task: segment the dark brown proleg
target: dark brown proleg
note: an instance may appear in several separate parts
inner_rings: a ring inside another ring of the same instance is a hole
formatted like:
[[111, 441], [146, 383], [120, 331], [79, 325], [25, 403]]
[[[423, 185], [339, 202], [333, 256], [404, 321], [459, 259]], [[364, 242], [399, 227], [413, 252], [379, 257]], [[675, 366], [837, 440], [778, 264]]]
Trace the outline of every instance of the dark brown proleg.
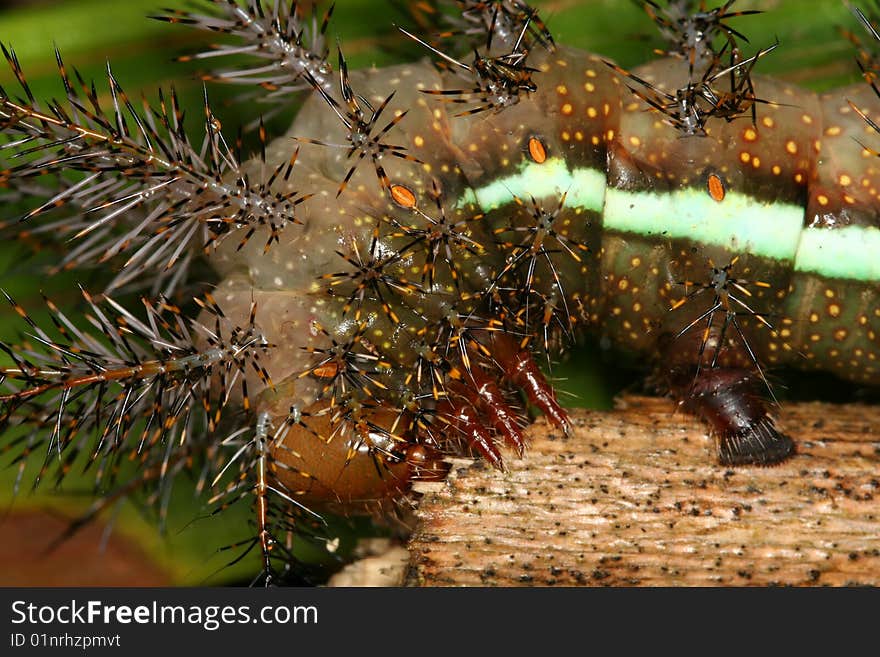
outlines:
[[718, 458], [722, 465], [773, 465], [781, 462], [794, 453], [794, 443], [789, 437], [778, 431], [767, 411], [767, 403], [758, 392], [763, 384], [757, 376], [748, 370], [715, 368], [703, 370], [692, 385], [686, 390], [679, 389], [677, 396], [681, 399], [684, 409], [700, 417], [709, 424], [718, 442]]
[[[768, 402], [765, 397], [766, 381], [747, 356], [735, 349], [724, 348], [720, 358], [715, 355], [716, 333], [713, 329], [707, 337], [695, 331], [693, 337], [686, 334], [671, 342], [665, 350], [664, 375], [669, 391], [679, 402], [684, 410], [701, 418], [709, 425], [711, 432], [716, 439], [719, 462], [724, 465], [773, 465], [781, 462], [794, 453], [795, 445], [789, 437], [777, 430], [768, 412]], [[695, 359], [702, 363], [698, 368]]]

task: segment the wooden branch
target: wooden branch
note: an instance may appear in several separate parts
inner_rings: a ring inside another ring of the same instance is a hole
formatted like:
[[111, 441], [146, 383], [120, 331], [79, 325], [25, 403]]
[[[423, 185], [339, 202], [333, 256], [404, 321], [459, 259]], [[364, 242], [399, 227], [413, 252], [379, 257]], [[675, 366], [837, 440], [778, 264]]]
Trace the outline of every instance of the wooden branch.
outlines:
[[713, 444], [700, 423], [674, 410], [668, 400], [626, 396], [614, 412], [579, 411], [573, 416], [574, 431], [567, 439], [540, 420], [530, 431], [531, 446], [524, 459], [507, 458], [507, 472], [497, 472], [481, 461], [458, 460], [447, 482], [428, 486], [417, 512], [420, 522], [410, 543], [409, 585], [432, 586], [638, 585], [659, 586], [733, 585], [880, 585], [880, 414], [877, 407], [815, 403], [784, 406], [778, 424], [797, 441], [798, 455], [774, 468], [747, 467], [732, 469], [717, 465]]

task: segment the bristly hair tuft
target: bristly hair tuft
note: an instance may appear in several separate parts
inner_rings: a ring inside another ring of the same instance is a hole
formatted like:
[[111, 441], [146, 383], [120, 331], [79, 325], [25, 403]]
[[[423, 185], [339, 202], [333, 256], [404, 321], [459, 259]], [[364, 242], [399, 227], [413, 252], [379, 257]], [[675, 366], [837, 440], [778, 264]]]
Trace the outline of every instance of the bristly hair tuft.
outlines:
[[327, 58], [329, 50], [325, 36], [334, 8], [331, 4], [320, 20], [314, 6], [309, 19], [298, 0], [292, 0], [289, 4], [275, 0], [267, 9], [261, 0], [249, 0], [244, 4], [231, 0], [211, 0], [213, 13], [195, 13], [169, 9], [165, 15], [154, 16], [157, 20], [181, 24], [201, 30], [236, 37], [236, 42], [229, 44], [216, 44], [209, 50], [181, 57], [180, 61], [203, 60], [244, 55], [256, 60], [252, 65], [212, 71], [203, 75], [203, 80], [230, 84], [257, 86], [268, 92], [261, 97], [271, 101], [287, 101], [291, 94], [311, 87], [312, 80], [323, 86], [330, 85], [332, 70]]
[[[0, 185], [36, 197], [40, 202], [22, 216], [17, 224], [28, 224], [27, 234], [51, 240], [74, 240], [74, 244], [61, 260], [58, 269], [90, 267], [125, 255], [105, 291], [113, 291], [137, 283], [145, 272], [157, 273], [150, 293], [170, 296], [185, 277], [197, 245], [210, 249], [231, 229], [250, 227], [245, 242], [259, 225], [269, 229], [267, 250], [286, 226], [296, 222], [296, 207], [309, 196], [290, 191], [288, 185], [296, 156], [273, 167], [264, 166], [254, 177], [244, 169], [238, 147], [229, 145], [204, 93], [204, 136], [199, 145], [192, 142], [184, 127], [183, 114], [176, 92], [159, 92], [157, 106], [150, 106], [144, 98], [142, 111], [134, 107], [108, 65], [107, 80], [112, 106], [105, 109], [94, 84], [87, 85], [76, 70], [72, 80], [56, 50], [56, 58], [66, 100], [41, 104], [34, 96], [13, 50], [1, 48], [25, 96], [19, 99], [0, 86], [0, 129], [9, 137], [0, 144], [0, 154], [18, 163], [0, 173]], [[39, 216], [59, 214], [63, 216], [31, 226]], [[33, 183], [36, 178], [54, 180], [55, 186]], [[16, 223], [5, 223], [5, 229], [12, 230]]]

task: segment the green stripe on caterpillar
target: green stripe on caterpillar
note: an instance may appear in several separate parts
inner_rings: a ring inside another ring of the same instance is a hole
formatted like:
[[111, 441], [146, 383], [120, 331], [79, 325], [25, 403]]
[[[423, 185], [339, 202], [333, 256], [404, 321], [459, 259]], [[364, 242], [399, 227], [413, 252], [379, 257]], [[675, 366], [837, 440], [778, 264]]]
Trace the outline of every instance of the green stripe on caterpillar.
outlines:
[[[428, 62], [349, 72], [341, 50], [325, 61], [326, 14], [292, 10], [275, 17], [293, 41], [316, 43], [300, 72], [259, 82], [275, 95], [303, 85], [314, 90], [287, 135], [272, 142], [260, 128], [261, 154], [251, 161], [238, 155], [206, 101], [203, 140], [184, 132], [173, 94], [149, 113], [135, 109], [111, 74], [109, 104], [63, 72], [68, 104], [40, 107], [26, 90], [21, 100], [3, 91], [3, 125], [17, 150], [37, 159], [10, 164], [2, 184], [25, 191], [37, 175], [79, 169], [86, 178], [52, 190], [27, 220], [33, 222], [51, 206], [65, 205], [85, 212], [49, 226], [84, 245], [66, 257], [73, 266], [97, 259], [123, 264], [101, 299], [88, 298], [95, 332], [74, 331], [68, 317], [51, 308], [59, 335], [38, 331], [39, 356], [23, 346], [3, 345], [15, 365], [6, 369], [7, 427], [55, 426], [45, 439], [29, 433], [31, 445], [71, 456], [90, 450], [103, 465], [130, 451], [147, 462], [133, 486], [162, 487], [172, 444], [174, 468], [204, 461], [202, 485], [214, 487], [218, 504], [253, 496], [266, 580], [276, 581], [294, 559], [282, 537], [311, 522], [311, 508], [381, 506], [404, 495], [413, 480], [443, 477], [443, 454], [471, 449], [501, 468], [503, 444], [524, 451], [525, 399], [565, 431], [568, 417], [536, 363], [588, 332], [653, 359], [664, 389], [708, 422], [723, 464], [771, 464], [790, 456], [794, 443], [776, 430], [768, 412], [768, 368], [785, 364], [825, 370], [872, 385], [878, 382], [877, 224], [873, 189], [875, 154], [850, 136], [869, 132], [875, 91], [864, 82], [835, 97], [822, 98], [752, 72], [764, 55], [745, 56], [739, 33], [726, 26], [738, 16], [704, 15], [716, 35], [646, 67], [627, 72], [583, 51], [555, 44], [544, 24], [523, 2], [462, 2], [463, 12], [443, 29], [478, 40], [478, 55], [448, 54], [450, 36], [417, 38], [446, 66], [441, 72]], [[200, 312], [175, 297], [189, 277], [185, 265], [202, 251], [218, 277], [214, 290], [199, 293]], [[261, 18], [255, 7], [218, 20], [177, 13], [171, 20], [232, 32]], [[151, 283], [143, 316], [112, 299], [146, 281]], [[682, 2], [650, 7], [667, 32]], [[25, 80], [13, 53], [7, 55], [16, 77]]]

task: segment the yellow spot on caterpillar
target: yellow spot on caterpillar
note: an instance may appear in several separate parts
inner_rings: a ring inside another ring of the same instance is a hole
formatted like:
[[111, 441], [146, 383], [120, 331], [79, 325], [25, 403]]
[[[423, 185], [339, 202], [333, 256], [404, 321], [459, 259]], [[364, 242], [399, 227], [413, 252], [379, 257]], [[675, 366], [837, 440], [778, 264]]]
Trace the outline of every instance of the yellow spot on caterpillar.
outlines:
[[798, 150], [797, 143], [792, 140], [787, 141], [785, 146], [786, 150], [789, 154], [793, 155], [797, 154]]
[[772, 118], [768, 116], [764, 116], [762, 120], [763, 125], [769, 128], [771, 128], [774, 126], [774, 122]]
[[587, 114], [589, 118], [596, 118], [598, 114], [597, 110], [593, 107], [588, 107], [586, 111]]
[[829, 201], [828, 197], [826, 195], [820, 194], [818, 196], [817, 194], [817, 199], [818, 203], [822, 206], [824, 206], [828, 205]]
[[803, 174], [799, 172], [795, 174], [794, 178], [795, 182], [799, 184], [803, 182], [804, 178]]
[[561, 84], [557, 86], [556, 90], [558, 94], [562, 95], [566, 95], [568, 94], [568, 90], [566, 86], [563, 84]]
[[841, 174], [838, 179], [840, 185], [843, 186], [847, 186], [851, 184], [852, 180], [850, 176], [845, 174]]
[[780, 175], [781, 171], [781, 167], [778, 165], [774, 165], [771, 169], [774, 175]]
[[748, 142], [753, 142], [757, 140], [758, 136], [757, 132], [752, 128], [748, 128], [744, 131], [743, 138]]
[[422, 147], [424, 144], [424, 139], [421, 135], [416, 135], [414, 138], [414, 144], [418, 147]]
[[595, 70], [591, 69], [586, 69], [585, 73], [587, 77], [593, 78], [597, 77]]
[[752, 165], [755, 169], [760, 167], [760, 159], [757, 155], [752, 158]]
[[572, 114], [573, 112], [573, 107], [570, 103], [566, 103], [562, 105], [561, 111], [563, 115], [568, 116]]
[[847, 330], [843, 328], [838, 328], [840, 329], [835, 330], [833, 334], [834, 340], [841, 341], [845, 340], [848, 334]]
[[641, 143], [640, 139], [636, 136], [631, 136], [629, 139], [631, 145], [635, 147], [640, 147]]
[[595, 86], [592, 82], [588, 82], [584, 84], [584, 89], [589, 93], [591, 93], [595, 91]]
[[751, 160], [751, 156], [747, 151], [746, 153], [745, 151], [740, 154], [740, 158], [741, 162], [746, 163], [747, 163]]
[[811, 125], [813, 122], [813, 118], [808, 114], [803, 114], [801, 117], [802, 122], [807, 125]]
[[842, 130], [840, 126], [829, 126], [825, 131], [826, 136], [837, 136], [841, 134]]
[[828, 307], [828, 313], [831, 317], [836, 318], [840, 316], [841, 312], [841, 307], [837, 304], [831, 303]]

